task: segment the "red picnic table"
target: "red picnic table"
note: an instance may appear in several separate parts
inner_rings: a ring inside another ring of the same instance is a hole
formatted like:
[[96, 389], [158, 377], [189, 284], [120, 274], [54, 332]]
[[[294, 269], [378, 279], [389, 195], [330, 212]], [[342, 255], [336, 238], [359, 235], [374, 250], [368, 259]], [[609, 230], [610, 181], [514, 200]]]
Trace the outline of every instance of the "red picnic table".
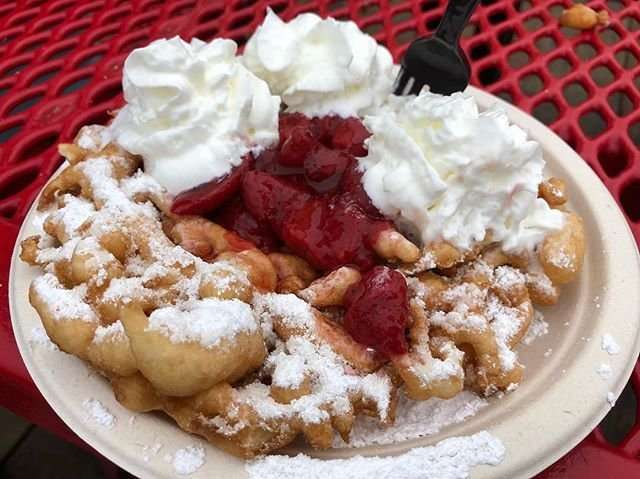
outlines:
[[[10, 259], [20, 224], [39, 189], [62, 161], [56, 150], [56, 143], [71, 140], [82, 124], [107, 122], [107, 112], [122, 105], [121, 67], [128, 52], [154, 39], [178, 35], [209, 40], [222, 35], [243, 44], [262, 19], [268, 5], [286, 19], [306, 11], [352, 20], [390, 49], [397, 61], [412, 40], [436, 29], [447, 0], [258, 0], [92, 0], [19, 0], [0, 4], [0, 405], [63, 438], [83, 444], [52, 411], [34, 385], [21, 360], [12, 334], [8, 306], [8, 276]], [[548, 125], [582, 156], [604, 182], [624, 212], [638, 241], [640, 237], [640, 1], [634, 0], [601, 0], [581, 3], [609, 11], [611, 21], [609, 26], [583, 32], [560, 26], [557, 19], [570, 0], [482, 0], [463, 35], [462, 44], [472, 63], [472, 83], [518, 106]], [[538, 477], [559, 478], [640, 477], [640, 411], [621, 443], [612, 445], [598, 428], [575, 449]], [[631, 381], [640, 408], [640, 365], [636, 365]]]

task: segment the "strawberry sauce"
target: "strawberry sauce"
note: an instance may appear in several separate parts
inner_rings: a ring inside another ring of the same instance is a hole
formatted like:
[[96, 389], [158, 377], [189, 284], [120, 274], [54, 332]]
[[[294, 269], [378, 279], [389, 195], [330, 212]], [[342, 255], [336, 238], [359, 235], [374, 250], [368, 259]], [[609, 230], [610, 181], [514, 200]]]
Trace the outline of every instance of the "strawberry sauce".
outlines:
[[300, 114], [281, 114], [279, 123], [280, 143], [254, 158], [248, 157], [228, 175], [178, 195], [172, 207], [173, 212], [181, 214], [203, 214], [267, 252], [282, 250], [283, 246], [308, 261], [317, 269], [328, 272], [344, 265], [352, 265], [365, 272], [361, 282], [349, 292], [344, 320], [346, 329], [359, 342], [389, 356], [407, 353], [405, 330], [408, 314], [407, 287], [403, 276], [393, 269], [377, 265], [380, 261], [373, 247], [380, 232], [394, 228], [372, 204], [362, 185], [356, 157], [367, 153], [363, 142], [370, 135], [358, 118], [343, 119], [335, 116], [311, 119]]
[[263, 152], [254, 159], [249, 156], [228, 175], [178, 195], [171, 210], [179, 214], [204, 214], [266, 251], [273, 251], [282, 244], [320, 270], [330, 271], [340, 266], [350, 264], [364, 271], [371, 268], [379, 261], [372, 247], [379, 233], [392, 227], [373, 206], [362, 186], [355, 155], [365, 155], [364, 140], [370, 135], [359, 119], [332, 116], [312, 119], [300, 114], [282, 114], [279, 121], [280, 140], [278, 145]]

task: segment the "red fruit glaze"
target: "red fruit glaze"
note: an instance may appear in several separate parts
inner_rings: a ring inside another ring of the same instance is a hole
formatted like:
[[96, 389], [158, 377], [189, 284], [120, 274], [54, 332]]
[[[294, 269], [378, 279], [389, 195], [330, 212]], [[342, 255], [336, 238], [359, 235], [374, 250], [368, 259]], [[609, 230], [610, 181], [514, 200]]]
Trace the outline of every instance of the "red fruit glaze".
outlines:
[[[361, 184], [361, 177], [354, 154], [365, 154], [363, 141], [370, 135], [358, 118], [342, 118], [335, 116], [311, 119], [300, 114], [282, 114], [279, 123], [280, 143], [264, 151], [253, 161], [247, 159], [227, 176], [178, 195], [172, 206], [172, 211], [179, 214], [209, 214], [226, 201], [226, 207], [214, 212], [212, 219], [268, 252], [279, 248], [281, 241], [293, 252], [306, 259], [318, 269], [329, 271], [346, 264], [354, 265], [363, 270], [371, 269], [379, 261], [372, 246], [380, 232], [393, 227], [372, 205]], [[241, 196], [234, 196], [240, 190]]]
[[198, 186], [177, 195], [172, 204], [171, 211], [176, 214], [185, 215], [204, 215], [215, 210], [240, 189], [243, 175], [251, 168], [252, 162], [252, 158], [249, 156], [244, 158], [243, 162], [232, 170], [229, 174]]
[[329, 197], [317, 197], [303, 205], [292, 209], [283, 223], [280, 233], [282, 239], [292, 251], [305, 258], [319, 270], [330, 271], [347, 264], [352, 264], [365, 271], [377, 264], [378, 258], [371, 245], [379, 233], [391, 227], [387, 221], [374, 220], [365, 215], [360, 208], [346, 197], [337, 195]]
[[305, 157], [311, 153], [318, 143], [316, 139], [308, 129], [301, 126], [291, 129], [289, 136], [281, 144], [278, 160], [281, 165], [292, 167], [302, 167], [305, 161]]
[[270, 225], [274, 232], [279, 233], [286, 215], [292, 210], [301, 206], [312, 199], [312, 195], [306, 186], [293, 183], [284, 176], [278, 176], [260, 171], [251, 171], [244, 176], [242, 187], [242, 196], [245, 207], [259, 222], [263, 222]]
[[346, 150], [354, 156], [362, 156], [366, 155], [367, 151], [364, 146], [364, 140], [370, 136], [369, 132], [364, 126], [359, 119], [353, 118], [346, 118], [343, 123], [334, 129], [331, 139], [331, 144], [333, 148]]
[[402, 274], [385, 266], [377, 266], [364, 275], [360, 283], [350, 289], [347, 294], [346, 301], [346, 313], [344, 317], [345, 328], [356, 341], [388, 356], [406, 354], [408, 347], [405, 332], [409, 311], [406, 282]]
[[275, 233], [293, 252], [306, 259], [318, 269], [329, 271], [346, 264], [353, 264], [364, 270], [368, 269], [376, 264], [377, 257], [370, 245], [381, 231], [391, 228], [390, 222], [370, 218], [345, 194], [317, 195], [308, 188], [290, 181], [286, 177], [270, 175], [264, 172], [252, 171], [245, 175], [242, 188], [243, 200], [248, 211], [260, 222], [267, 222]]
[[279, 136], [280, 146], [282, 146], [291, 135], [293, 130], [299, 128], [311, 131], [312, 119], [300, 113], [295, 113], [291, 114], [281, 114], [279, 117]]
[[334, 190], [339, 184], [343, 173], [353, 160], [351, 156], [344, 152], [330, 149], [322, 145], [318, 145], [311, 153], [310, 151], [304, 160], [304, 171], [307, 182], [316, 192], [323, 193]]
[[[361, 175], [357, 168], [357, 161], [350, 151], [363, 149], [363, 141], [369, 134], [357, 118], [343, 119], [337, 116], [310, 119], [298, 114], [285, 114], [280, 117], [280, 147], [265, 151], [255, 161], [255, 171], [247, 172], [242, 183], [242, 198], [246, 209], [258, 224], [267, 224], [273, 232], [293, 252], [307, 260], [318, 269], [329, 271], [346, 264], [351, 264], [368, 271], [378, 260], [372, 246], [379, 233], [392, 227], [372, 205], [361, 184]], [[257, 241], [250, 234], [245, 237]]]
[[348, 195], [352, 201], [356, 203], [365, 213], [373, 218], [380, 219], [384, 218], [382, 214], [378, 211], [372, 203], [370, 198], [364, 189], [362, 182], [362, 173], [358, 169], [358, 165], [357, 161], [353, 161], [346, 169], [342, 177], [340, 189]]
[[225, 207], [218, 210], [212, 220], [224, 227], [235, 232], [241, 237], [252, 242], [262, 250], [267, 253], [278, 250], [281, 243], [270, 228], [267, 222], [258, 222], [246, 209], [242, 201], [242, 198], [238, 196], [229, 202], [225, 204]]

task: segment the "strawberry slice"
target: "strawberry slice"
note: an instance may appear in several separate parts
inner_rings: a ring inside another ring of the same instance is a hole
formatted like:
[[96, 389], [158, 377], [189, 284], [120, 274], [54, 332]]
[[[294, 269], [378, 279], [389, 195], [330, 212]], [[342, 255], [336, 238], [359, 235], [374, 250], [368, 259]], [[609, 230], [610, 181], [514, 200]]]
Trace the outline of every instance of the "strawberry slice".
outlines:
[[279, 154], [278, 160], [282, 165], [290, 167], [302, 167], [305, 161], [305, 157], [309, 155], [318, 143], [309, 129], [298, 127], [291, 130], [288, 137], [282, 144]]
[[175, 198], [171, 207], [171, 211], [176, 214], [183, 215], [204, 215], [215, 210], [238, 191], [242, 183], [242, 179], [244, 175], [251, 167], [253, 161], [251, 155], [247, 155], [239, 166], [232, 169], [230, 173], [224, 176], [202, 184], [179, 194]]
[[317, 193], [325, 193], [336, 189], [346, 168], [352, 163], [352, 157], [344, 152], [330, 149], [320, 144], [314, 151], [307, 155], [304, 161], [304, 171], [307, 182]]
[[259, 222], [264, 222], [270, 225], [275, 233], [279, 234], [284, 218], [293, 210], [311, 200], [312, 196], [306, 187], [289, 181], [285, 177], [272, 175], [259, 171], [250, 171], [245, 176], [242, 183], [242, 198], [247, 211]]
[[360, 282], [349, 290], [346, 297], [346, 313], [344, 317], [344, 324], [346, 329], [356, 341], [377, 351], [388, 356], [392, 356], [407, 353], [408, 347], [405, 332], [409, 311], [407, 295], [407, 284], [402, 274], [385, 266], [377, 266], [365, 274]]
[[241, 237], [252, 242], [264, 252], [269, 252], [276, 251], [280, 245], [279, 241], [272, 231], [267, 222], [258, 222], [247, 210], [244, 205], [240, 196], [238, 196], [226, 203], [224, 208], [219, 209], [212, 219], [220, 225], [230, 230], [235, 232]]

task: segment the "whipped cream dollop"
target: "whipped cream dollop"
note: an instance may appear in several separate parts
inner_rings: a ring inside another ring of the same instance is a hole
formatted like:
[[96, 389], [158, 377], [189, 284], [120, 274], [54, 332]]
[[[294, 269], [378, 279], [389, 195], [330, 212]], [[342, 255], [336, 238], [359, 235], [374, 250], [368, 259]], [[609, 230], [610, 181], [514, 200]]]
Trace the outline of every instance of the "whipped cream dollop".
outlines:
[[250, 152], [256, 154], [278, 139], [278, 117], [280, 98], [272, 95], [267, 84], [245, 68], [236, 55], [237, 45], [231, 40], [217, 39], [209, 43], [194, 39], [189, 43], [176, 37], [155, 41], [143, 48], [134, 50], [126, 59], [123, 71], [123, 86], [126, 105], [119, 111], [110, 128], [115, 141], [129, 152], [143, 156], [145, 170], [173, 195], [226, 174], [235, 166], [240, 164], [243, 156]]
[[391, 92], [396, 71], [389, 51], [363, 32], [352, 21], [337, 21], [331, 18], [323, 19], [314, 14], [304, 13], [285, 24], [270, 8], [263, 23], [247, 42], [243, 57], [244, 64], [254, 73], [268, 83], [273, 93], [280, 95], [287, 106], [287, 111], [303, 113], [310, 117], [334, 114], [345, 117], [362, 115], [383, 103]]
[[480, 113], [472, 96], [461, 93], [445, 96], [424, 91], [417, 96], [390, 98], [388, 104], [373, 115], [366, 117], [364, 123], [373, 134], [367, 141], [368, 155], [359, 160], [364, 188], [375, 206], [384, 214], [394, 219], [400, 228], [417, 236], [424, 244], [444, 240], [461, 249], [467, 250], [490, 234], [493, 241], [500, 241], [506, 251], [532, 249], [549, 232], [561, 228], [564, 221], [563, 212], [550, 209], [546, 202], [538, 197], [538, 185], [542, 180], [545, 163], [539, 143], [528, 139], [524, 130], [510, 123], [504, 111], [494, 108]]

